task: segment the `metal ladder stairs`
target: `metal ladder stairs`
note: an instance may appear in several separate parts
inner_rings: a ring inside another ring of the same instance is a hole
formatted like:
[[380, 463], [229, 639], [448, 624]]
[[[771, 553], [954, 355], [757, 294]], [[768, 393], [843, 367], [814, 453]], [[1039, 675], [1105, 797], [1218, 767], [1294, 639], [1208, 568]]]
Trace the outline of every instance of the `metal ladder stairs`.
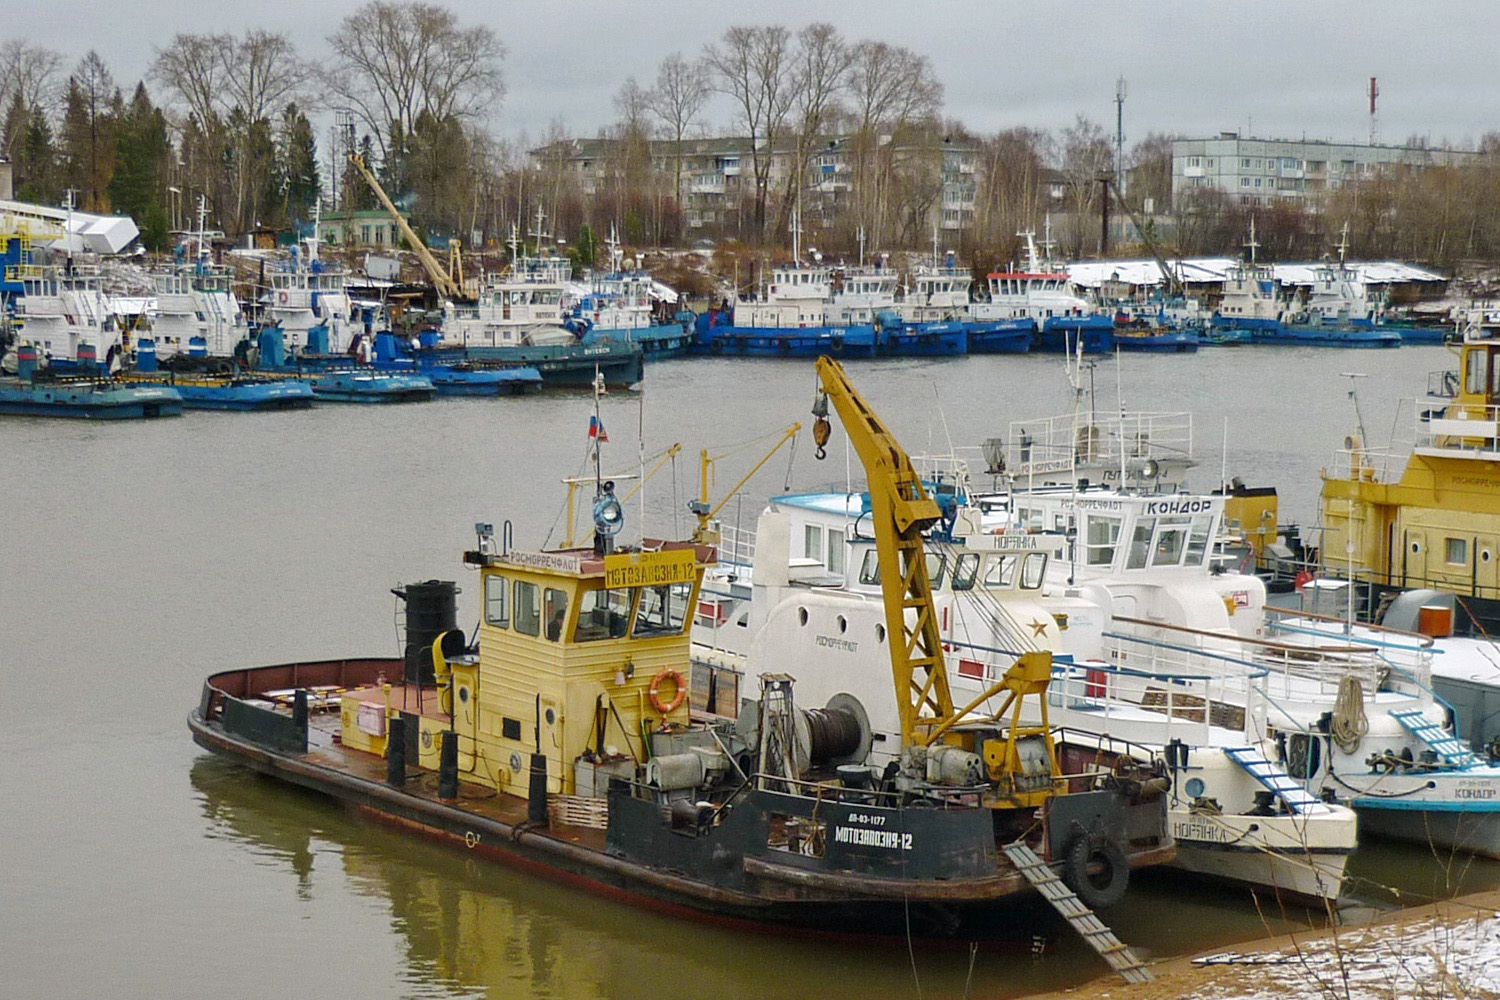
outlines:
[[1419, 740], [1434, 751], [1448, 765], [1456, 767], [1469, 767], [1479, 762], [1477, 756], [1455, 736], [1440, 725], [1431, 721], [1421, 710], [1396, 711], [1392, 710], [1388, 713]]
[[1322, 802], [1311, 794], [1278, 765], [1270, 761], [1256, 747], [1224, 748], [1223, 752], [1228, 758], [1244, 770], [1260, 784], [1275, 794], [1293, 813], [1298, 815], [1320, 811], [1324, 808]]
[[1151, 982], [1154, 977], [1132, 952], [1067, 885], [1061, 877], [1026, 844], [1019, 841], [1002, 847], [1003, 853], [1043, 896], [1074, 928], [1080, 935], [1127, 983]]

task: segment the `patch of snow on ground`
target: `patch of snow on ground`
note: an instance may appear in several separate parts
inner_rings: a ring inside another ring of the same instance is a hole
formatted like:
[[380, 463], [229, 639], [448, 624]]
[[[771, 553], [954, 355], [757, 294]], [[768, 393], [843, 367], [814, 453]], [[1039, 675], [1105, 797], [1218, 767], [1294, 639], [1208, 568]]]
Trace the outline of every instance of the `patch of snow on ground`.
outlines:
[[1238, 956], [1233, 953], [1196, 960], [1201, 965], [1231, 964], [1255, 967], [1246, 977], [1260, 984], [1251, 992], [1218, 986], [1194, 994], [1200, 1000], [1267, 1000], [1290, 997], [1347, 1000], [1393, 1000], [1399, 998], [1462, 1000], [1500, 995], [1500, 914], [1492, 914], [1448, 925], [1440, 921], [1420, 921], [1402, 926], [1378, 925], [1360, 931], [1314, 941], [1271, 955]]

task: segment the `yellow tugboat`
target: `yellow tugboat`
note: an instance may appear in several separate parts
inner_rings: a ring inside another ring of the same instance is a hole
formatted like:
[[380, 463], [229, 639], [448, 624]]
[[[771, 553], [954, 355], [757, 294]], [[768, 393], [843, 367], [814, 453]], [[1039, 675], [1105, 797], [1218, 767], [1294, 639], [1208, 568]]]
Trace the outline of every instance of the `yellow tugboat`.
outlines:
[[[1346, 437], [1337, 465], [1322, 471], [1322, 534], [1320, 574], [1369, 583], [1367, 613], [1377, 617], [1383, 595], [1412, 590], [1438, 590], [1458, 596], [1460, 614], [1492, 634], [1500, 634], [1500, 309], [1472, 310], [1458, 351], [1458, 370], [1433, 373], [1427, 393], [1442, 403], [1419, 417], [1416, 444], [1402, 468], [1398, 456], [1374, 451], [1357, 434]], [[1430, 619], [1429, 628], [1445, 632], [1448, 622]]]
[[[1080, 900], [1115, 901], [1134, 867], [1172, 860], [1160, 767], [1117, 753], [1069, 759], [1047, 728], [1018, 723], [1020, 699], [1044, 699], [1051, 670], [1047, 654], [1026, 654], [995, 687], [1011, 714], [989, 715], [953, 705], [935, 621], [921, 534], [940, 516], [905, 454], [832, 362], [819, 364], [827, 399], [839, 410], [872, 481], [889, 614], [864, 640], [888, 648], [904, 716], [900, 745], [879, 748], [859, 699], [839, 693], [820, 707], [795, 702], [795, 663], [767, 664], [755, 679], [716, 674], [715, 714], [690, 698], [690, 621], [713, 546], [688, 541], [617, 542], [624, 511], [610, 484], [597, 475], [593, 547], [520, 550], [482, 524], [465, 562], [478, 570], [482, 617], [472, 642], [456, 629], [455, 585], [439, 580], [405, 587], [406, 655], [228, 670], [208, 677], [188, 724], [197, 743], [270, 775], [329, 794], [367, 814], [499, 861], [651, 907], [840, 932], [883, 930], [956, 933], [972, 910], [991, 911], [997, 901], [1044, 897], [1093, 918]], [[1096, 920], [1089, 939], [1122, 973], [1144, 973]], [[1029, 934], [1030, 919], [1011, 922]]]

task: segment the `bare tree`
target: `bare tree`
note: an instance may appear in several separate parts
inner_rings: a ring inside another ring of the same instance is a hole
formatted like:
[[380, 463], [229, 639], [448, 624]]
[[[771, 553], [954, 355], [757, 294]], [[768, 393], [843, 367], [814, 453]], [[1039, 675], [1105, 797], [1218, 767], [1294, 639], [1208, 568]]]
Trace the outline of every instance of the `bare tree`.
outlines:
[[222, 104], [227, 85], [228, 64], [232, 61], [236, 42], [231, 34], [202, 35], [177, 34], [165, 49], [159, 51], [148, 72], [149, 77], [163, 86], [172, 102], [184, 109], [204, 126], [221, 116], [228, 109]]
[[240, 108], [250, 120], [270, 119], [290, 102], [302, 103], [302, 92], [313, 72], [298, 56], [288, 36], [260, 30], [248, 30], [242, 39], [220, 50], [227, 56], [223, 69], [224, 101]]
[[647, 95], [648, 108], [662, 124], [667, 136], [672, 140], [674, 164], [674, 196], [680, 205], [684, 199], [682, 182], [683, 160], [683, 140], [696, 119], [708, 95], [707, 70], [702, 62], [687, 62], [680, 53], [672, 53], [659, 64], [655, 86]]
[[1083, 253], [1084, 235], [1090, 228], [1090, 213], [1097, 203], [1100, 174], [1113, 170], [1113, 145], [1100, 125], [1080, 114], [1062, 133], [1062, 164], [1070, 213], [1064, 237], [1068, 244], [1068, 254], [1073, 258]]
[[750, 139], [754, 192], [752, 210], [756, 232], [764, 238], [766, 232], [769, 179], [774, 157], [774, 143], [784, 126], [789, 107], [788, 64], [789, 32], [782, 26], [735, 26], [728, 29], [718, 44], [706, 46], [704, 58], [713, 72], [712, 88], [731, 98], [737, 107], [738, 124], [747, 131]]
[[9, 105], [17, 93], [27, 109], [37, 108], [48, 114], [55, 113], [60, 97], [60, 74], [64, 59], [60, 52], [30, 43], [23, 39], [9, 39], [0, 44], [0, 106]]
[[336, 60], [325, 76], [326, 89], [367, 124], [384, 151], [392, 131], [409, 136], [423, 111], [437, 119], [454, 118], [467, 123], [484, 117], [503, 96], [503, 44], [488, 27], [460, 27], [454, 14], [444, 7], [423, 3], [374, 0], [347, 16], [329, 40]]
[[845, 86], [849, 75], [848, 47], [834, 26], [827, 23], [814, 23], [803, 28], [796, 36], [796, 47], [791, 57], [790, 102], [789, 116], [794, 132], [794, 149], [787, 184], [777, 216], [777, 231], [785, 231], [800, 192], [806, 184], [809, 162], [837, 109], [837, 101]]
[[659, 242], [661, 214], [655, 190], [656, 182], [650, 147], [650, 123], [649, 94], [630, 76], [613, 99], [618, 118], [608, 161], [608, 204], [604, 206], [607, 215], [599, 222], [620, 223], [619, 234], [628, 241], [642, 241], [646, 236], [643, 217], [648, 211], [651, 217], [655, 236]]
[[1018, 247], [1015, 234], [1036, 222], [1045, 212], [1044, 183], [1050, 138], [1045, 132], [1026, 128], [1004, 130], [980, 143], [978, 198], [976, 206], [976, 234], [984, 260], [975, 260], [976, 265], [999, 264], [1015, 258]]
[[932, 122], [941, 110], [942, 90], [928, 59], [902, 47], [875, 41], [862, 41], [852, 51], [849, 85], [855, 128], [853, 148], [856, 215], [868, 227], [873, 244], [878, 246], [884, 234], [887, 188], [900, 138], [909, 125]]

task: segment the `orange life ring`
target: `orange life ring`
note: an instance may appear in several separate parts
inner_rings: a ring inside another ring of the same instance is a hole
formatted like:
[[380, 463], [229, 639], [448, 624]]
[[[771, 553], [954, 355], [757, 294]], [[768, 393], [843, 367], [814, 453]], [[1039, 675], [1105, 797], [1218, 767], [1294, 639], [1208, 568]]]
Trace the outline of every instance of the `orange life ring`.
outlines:
[[[655, 675], [648, 689], [649, 698], [653, 707], [663, 716], [668, 715], [680, 707], [687, 695], [687, 686], [680, 671], [669, 668], [664, 668]], [[664, 704], [659, 693], [662, 681], [669, 678], [675, 683], [675, 693], [670, 703]]]

